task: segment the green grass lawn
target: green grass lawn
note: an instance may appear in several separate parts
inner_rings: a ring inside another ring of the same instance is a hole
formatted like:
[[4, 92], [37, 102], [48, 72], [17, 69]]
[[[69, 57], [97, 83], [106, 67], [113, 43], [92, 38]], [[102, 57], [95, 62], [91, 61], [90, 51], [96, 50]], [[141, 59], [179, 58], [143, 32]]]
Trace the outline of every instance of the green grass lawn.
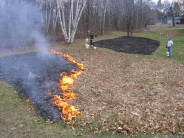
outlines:
[[[167, 44], [168, 38], [172, 38], [174, 42], [173, 53], [173, 57], [170, 59], [168, 60], [184, 61], [184, 25], [178, 25], [180, 26], [172, 27], [166, 27], [152, 31], [145, 31], [142, 33], [134, 33], [133, 36], [139, 37], [143, 37], [152, 39], [160, 41], [160, 45], [158, 49], [151, 55], [147, 56], [150, 57], [165, 59], [168, 59], [168, 57], [166, 57], [167, 48], [164, 46]], [[117, 32], [112, 32], [112, 33], [107, 35], [95, 37], [94, 41], [98, 41], [106, 39], [111, 39], [123, 36], [126, 36], [126, 32], [122, 32], [116, 31]], [[81, 46], [84, 46], [85, 42], [84, 39], [78, 39], [70, 46], [72, 47], [65, 47], [65, 49], [76, 50], [81, 50]], [[168, 32], [171, 34], [165, 35], [167, 34], [161, 35], [160, 36], [160, 32], [166, 31], [169, 29], [173, 29]], [[173, 36], [172, 32], [177, 32], [176, 36], [175, 33]], [[177, 29], [180, 28], [179, 30]]]
[[[183, 29], [179, 30], [173, 30], [169, 32], [178, 32], [178, 34], [176, 35], [172, 35], [172, 34], [167, 36], [166, 34], [164, 35], [160, 35], [160, 30], [152, 31], [146, 31], [143, 33], [139, 34], [135, 34], [135, 36], [142, 37], [144, 37], [160, 41], [160, 47], [155, 51], [151, 57], [155, 57], [164, 59], [168, 59], [169, 58], [167, 57], [166, 56], [167, 48], [165, 47], [167, 43], [169, 37], [171, 37], [172, 38], [174, 42], [173, 51], [173, 55], [172, 59], [169, 59], [170, 60], [184, 61], [184, 27], [183, 25]], [[166, 28], [165, 28], [166, 30], [168, 29]], [[172, 29], [174, 29], [173, 27]]]
[[[171, 37], [172, 38], [174, 42], [173, 53], [173, 57], [170, 59], [168, 60], [184, 61], [184, 25], [177, 25], [174, 27], [165, 27], [160, 29], [149, 31], [145, 31], [142, 33], [134, 33], [133, 36], [139, 37], [143, 37], [152, 39], [160, 41], [160, 45], [158, 49], [151, 55], [147, 56], [149, 57], [160, 58], [164, 59], [168, 59], [168, 57], [166, 57], [167, 48], [165, 47], [167, 43], [168, 39], [169, 38]], [[95, 37], [94, 41], [98, 41], [106, 39], [111, 39], [123, 36], [126, 36], [127, 33], [125, 32], [112, 32], [111, 34], [98, 37]], [[75, 40], [76, 43], [72, 45], [76, 48], [79, 45], [84, 45], [84, 40]], [[160, 35], [160, 32], [163, 32], [165, 29], [166, 33], [166, 34], [162, 35]], [[166, 35], [168, 30], [169, 29], [173, 29], [171, 30], [170, 30], [168, 35]], [[174, 33], [177, 32], [177, 34]], [[174, 32], [173, 34], [171, 33]]]
[[[109, 132], [105, 132], [94, 135], [94, 132], [89, 129], [85, 127], [74, 125], [64, 122], [53, 123], [48, 120], [44, 120], [43, 118], [36, 114], [34, 107], [24, 99], [20, 98], [18, 91], [12, 86], [4, 82], [0, 82], [0, 137], [4, 138], [7, 137], [48, 137], [54, 137], [58, 138], [65, 137], [63, 138], [80, 137], [93, 137], [91, 136], [100, 137], [128, 137], [120, 133], [113, 134]], [[177, 35], [173, 35], [169, 36], [165, 35], [160, 36], [160, 30], [150, 31], [146, 31], [142, 33], [135, 33], [134, 36], [140, 37], [144, 37], [154, 39], [160, 41], [160, 47], [151, 55], [142, 56], [145, 58], [154, 58], [171, 60], [180, 61], [184, 62], [184, 29], [182, 30], [173, 30], [171, 31], [178, 32]], [[60, 49], [68, 51], [75, 53], [75, 51], [82, 54], [91, 49], [87, 50], [84, 47], [85, 41], [82, 39], [78, 39], [70, 46], [65, 46]], [[165, 54], [167, 50], [165, 47], [166, 42], [167, 44], [168, 37], [172, 37], [174, 42], [173, 55], [172, 59], [167, 58]], [[119, 32], [112, 32], [112, 34], [101, 36], [95, 37], [95, 41], [106, 39], [110, 39], [118, 37], [125, 36], [127, 33]], [[139, 138], [146, 137], [165, 137], [169, 136], [173, 137], [177, 135], [163, 135], [157, 132], [159, 134], [136, 134]], [[115, 53], [110, 50], [105, 49], [103, 50], [99, 48], [99, 51], [106, 52], [110, 54]], [[145, 81], [141, 82], [144, 86]], [[114, 52], [121, 56], [120, 53]], [[162, 31], [167, 28], [162, 29]], [[134, 56], [139, 56], [138, 54]], [[129, 66], [129, 63], [126, 64]], [[179, 28], [178, 26], [175, 28]], [[152, 60], [149, 62], [153, 62]], [[61, 44], [56, 44], [59, 45]]]
[[68, 137], [81, 136], [86, 135], [84, 130], [80, 128], [71, 126], [66, 123], [62, 122], [57, 123], [53, 123], [40, 117], [39, 115], [35, 114], [35, 110], [33, 106], [29, 103], [26, 102], [26, 99], [20, 99], [18, 92], [15, 88], [4, 82], [0, 82], [0, 133], [0, 137], [3, 138], [7, 137], [7, 138], [11, 137], [15, 137], [19, 138], [24, 137], [28, 138], [29, 137], [35, 137], [33, 138], [40, 137], [55, 137], [57, 138], [62, 137], [66, 138]]

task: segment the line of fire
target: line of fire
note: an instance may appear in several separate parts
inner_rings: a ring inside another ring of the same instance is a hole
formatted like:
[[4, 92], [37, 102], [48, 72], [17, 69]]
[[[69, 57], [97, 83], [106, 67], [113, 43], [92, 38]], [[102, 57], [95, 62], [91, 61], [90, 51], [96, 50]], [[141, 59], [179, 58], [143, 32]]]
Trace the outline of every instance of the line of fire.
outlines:
[[63, 92], [61, 97], [61, 95], [54, 95], [53, 103], [58, 107], [58, 109], [62, 111], [61, 118], [64, 120], [70, 120], [76, 116], [78, 116], [82, 115], [81, 112], [76, 109], [73, 105], [67, 104], [67, 101], [70, 100], [74, 99], [76, 98], [76, 94], [73, 91], [69, 86], [74, 84], [74, 79], [78, 77], [83, 71], [87, 71], [87, 68], [84, 67], [84, 65], [77, 62], [70, 56], [66, 54], [62, 54], [61, 52], [58, 52], [54, 50], [51, 50], [51, 53], [56, 54], [58, 54], [65, 57], [67, 59], [76, 65], [77, 65], [80, 70], [77, 70], [79, 71], [73, 69], [69, 72], [71, 72], [71, 74], [69, 74], [66, 72], [62, 72], [61, 74], [62, 78], [59, 80], [60, 84], [60, 88]]
[[66, 54], [63, 54], [54, 50], [50, 50], [50, 52], [45, 55], [40, 52], [35, 52], [17, 55], [9, 56], [0, 59], [0, 75], [2, 76], [2, 80], [7, 82], [15, 86], [20, 91], [20, 95], [29, 99], [30, 103], [31, 103], [36, 107], [38, 114], [42, 116], [46, 119], [48, 119], [54, 122], [57, 122], [61, 120], [68, 121], [73, 119], [75, 117], [83, 115], [75, 106], [68, 103], [69, 100], [75, 100], [76, 96], [71, 87], [74, 83], [74, 79], [75, 79], [83, 72], [88, 70], [84, 65], [77, 62], [70, 56]]

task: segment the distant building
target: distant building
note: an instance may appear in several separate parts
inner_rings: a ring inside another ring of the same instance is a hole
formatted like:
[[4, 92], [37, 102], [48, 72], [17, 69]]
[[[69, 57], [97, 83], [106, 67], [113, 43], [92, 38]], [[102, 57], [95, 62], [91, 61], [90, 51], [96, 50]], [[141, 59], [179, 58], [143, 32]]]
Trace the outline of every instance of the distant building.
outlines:
[[[174, 19], [174, 23], [177, 24], [184, 24], [184, 17], [175, 17]], [[172, 25], [172, 22], [173, 18], [171, 17], [170, 16], [167, 20], [167, 24]]]
[[160, 20], [158, 20], [154, 23], [157, 25], [167, 24], [167, 22]]

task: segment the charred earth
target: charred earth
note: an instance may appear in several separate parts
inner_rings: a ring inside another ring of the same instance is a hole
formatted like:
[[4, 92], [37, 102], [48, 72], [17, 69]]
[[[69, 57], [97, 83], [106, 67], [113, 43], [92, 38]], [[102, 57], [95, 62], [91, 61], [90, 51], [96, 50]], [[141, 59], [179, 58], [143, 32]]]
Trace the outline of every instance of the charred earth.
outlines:
[[140, 37], [129, 37], [126, 36], [122, 37], [113, 39], [103, 40], [94, 43], [95, 46], [105, 48], [111, 49], [115, 51], [120, 52], [134, 54], [138, 54], [149, 55], [151, 54], [159, 47], [160, 43], [159, 41], [154, 40], [146, 38]]
[[72, 69], [79, 70], [76, 65], [67, 60], [66, 58], [60, 55], [50, 54], [43, 55], [43, 54], [34, 52], [36, 53], [31, 53], [19, 55], [5, 57], [0, 59], [0, 76], [1, 80], [5, 81], [14, 85], [20, 90], [20, 94], [30, 99], [35, 106], [36, 106], [38, 113], [44, 117], [44, 118], [49, 119], [55, 122], [61, 120], [59, 111], [52, 102], [52, 99], [53, 95], [57, 94], [61, 94], [61, 90], [59, 88], [59, 78], [61, 78], [60, 74], [61, 72], [65, 72], [70, 73], [71, 68]]

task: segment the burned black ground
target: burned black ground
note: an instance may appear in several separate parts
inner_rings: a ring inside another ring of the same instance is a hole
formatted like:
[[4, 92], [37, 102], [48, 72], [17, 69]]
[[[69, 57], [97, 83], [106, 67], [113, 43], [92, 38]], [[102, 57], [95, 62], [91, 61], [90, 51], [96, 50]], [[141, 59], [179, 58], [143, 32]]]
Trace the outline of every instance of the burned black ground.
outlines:
[[27, 53], [29, 54], [25, 54], [5, 57], [0, 59], [0, 77], [1, 79], [14, 85], [19, 89], [21, 95], [25, 97], [29, 98], [36, 107], [39, 114], [41, 114], [44, 118], [49, 119], [55, 122], [60, 120], [60, 113], [56, 107], [52, 104], [52, 98], [54, 94], [61, 94], [61, 90], [59, 88], [59, 79], [61, 78], [60, 73], [62, 72], [66, 72], [70, 73], [70, 70], [73, 69], [78, 70], [76, 66], [72, 63], [60, 55], [56, 55], [52, 54], [43, 55], [39, 53]]
[[113, 39], [103, 40], [94, 43], [95, 46], [105, 48], [111, 49], [115, 51], [120, 52], [134, 54], [138, 54], [149, 55], [151, 54], [159, 47], [160, 43], [159, 41], [154, 40], [146, 38], [140, 37], [129, 37], [126, 36], [122, 37]]

